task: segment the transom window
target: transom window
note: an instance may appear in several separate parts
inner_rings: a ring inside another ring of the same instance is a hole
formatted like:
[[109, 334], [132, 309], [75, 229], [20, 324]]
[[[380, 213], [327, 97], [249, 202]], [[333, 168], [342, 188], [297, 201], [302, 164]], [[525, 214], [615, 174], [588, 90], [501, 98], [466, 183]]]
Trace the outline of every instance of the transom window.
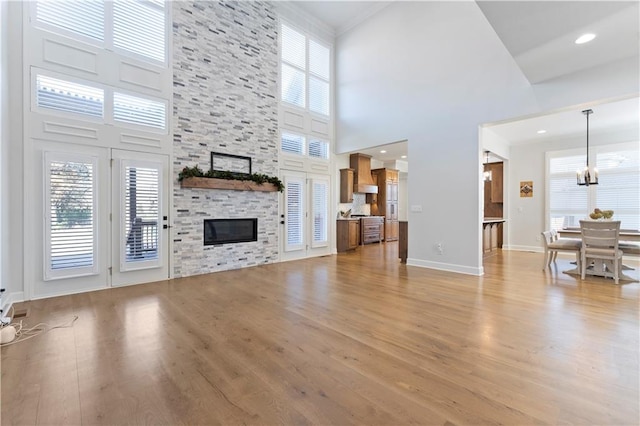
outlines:
[[318, 159], [329, 159], [329, 143], [328, 141], [312, 137], [308, 138], [304, 136], [286, 131], [282, 131], [280, 148], [282, 153], [306, 156]]

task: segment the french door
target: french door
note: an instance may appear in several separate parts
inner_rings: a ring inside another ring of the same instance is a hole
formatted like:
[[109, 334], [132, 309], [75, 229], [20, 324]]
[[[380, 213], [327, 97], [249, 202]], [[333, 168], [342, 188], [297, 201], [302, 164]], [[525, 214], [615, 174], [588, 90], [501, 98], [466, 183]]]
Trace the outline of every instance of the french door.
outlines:
[[330, 230], [329, 213], [330, 185], [330, 177], [326, 175], [310, 174], [302, 172], [288, 171], [282, 171], [282, 178], [285, 189], [280, 205], [281, 227], [281, 260], [291, 260], [321, 255], [330, 254], [329, 235]]
[[[35, 225], [32, 240], [25, 243], [32, 262], [42, 267], [32, 271], [32, 286], [28, 297], [37, 298], [82, 292], [114, 286], [155, 281], [168, 278], [169, 265], [168, 228], [168, 183], [168, 156], [58, 143], [48, 143], [46, 149], [38, 151], [42, 167], [34, 184], [41, 194], [34, 206], [32, 221]], [[38, 218], [37, 212], [42, 212], [44, 220]]]
[[111, 284], [116, 286], [156, 281], [168, 278], [169, 274], [168, 255], [168, 196], [169, 180], [167, 156], [119, 150], [112, 150], [112, 173], [111, 254]]

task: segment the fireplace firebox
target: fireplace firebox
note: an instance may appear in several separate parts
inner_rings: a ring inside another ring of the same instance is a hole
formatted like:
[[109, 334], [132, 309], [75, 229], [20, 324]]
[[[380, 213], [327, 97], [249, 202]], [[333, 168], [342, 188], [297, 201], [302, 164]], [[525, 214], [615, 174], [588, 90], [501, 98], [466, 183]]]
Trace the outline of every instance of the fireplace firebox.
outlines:
[[257, 241], [257, 234], [258, 222], [257, 218], [242, 218], [238, 219], [204, 219], [204, 245], [218, 245], [230, 243], [250, 242]]

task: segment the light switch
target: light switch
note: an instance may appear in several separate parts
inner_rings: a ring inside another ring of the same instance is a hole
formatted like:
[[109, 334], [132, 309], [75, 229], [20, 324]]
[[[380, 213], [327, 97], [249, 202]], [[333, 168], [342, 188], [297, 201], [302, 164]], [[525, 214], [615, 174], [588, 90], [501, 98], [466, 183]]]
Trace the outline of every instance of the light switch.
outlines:
[[422, 205], [412, 205], [411, 208], [411, 212], [422, 212]]

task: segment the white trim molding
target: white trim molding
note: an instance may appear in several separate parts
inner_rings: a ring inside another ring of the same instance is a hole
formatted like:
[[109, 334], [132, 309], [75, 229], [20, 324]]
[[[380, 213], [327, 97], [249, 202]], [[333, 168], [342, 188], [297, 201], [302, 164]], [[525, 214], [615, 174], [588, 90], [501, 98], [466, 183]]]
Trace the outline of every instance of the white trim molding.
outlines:
[[477, 276], [482, 276], [484, 273], [484, 269], [482, 266], [477, 268], [461, 265], [437, 262], [423, 260], [419, 259], [409, 258], [407, 260], [407, 265], [438, 270], [463, 274]]

